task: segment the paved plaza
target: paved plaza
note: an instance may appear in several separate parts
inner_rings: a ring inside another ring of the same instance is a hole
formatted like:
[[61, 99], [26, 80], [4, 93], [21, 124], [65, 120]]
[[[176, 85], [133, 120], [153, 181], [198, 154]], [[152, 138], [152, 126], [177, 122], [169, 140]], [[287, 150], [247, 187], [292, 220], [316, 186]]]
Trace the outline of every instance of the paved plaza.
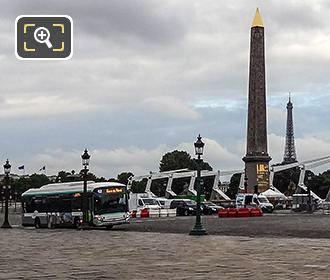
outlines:
[[[236, 218], [218, 218], [216, 215], [212, 216], [202, 216], [202, 221], [208, 232], [212, 235], [240, 236], [255, 237], [281, 237], [285, 238], [289, 237], [306, 238], [330, 238], [330, 215], [322, 215], [321, 212], [310, 214], [306, 214], [300, 213], [296, 214], [289, 211], [279, 211], [274, 214], [266, 214], [262, 217]], [[143, 218], [131, 219], [131, 223], [128, 225], [115, 226], [113, 231], [136, 232], [180, 233], [185, 234], [192, 229], [196, 217], [190, 216], [188, 217], [152, 218]], [[21, 215], [18, 213], [11, 213], [10, 217], [10, 221], [12, 225], [20, 226], [21, 222]], [[0, 223], [2, 223], [3, 213], [0, 213]]]
[[129, 232], [121, 231], [90, 231], [34, 229], [14, 229], [9, 231], [0, 230], [1, 238], [0, 279], [152, 279], [329, 279], [330, 269], [328, 260], [330, 256], [330, 241], [325, 239], [265, 238], [232, 237], [211, 235], [200, 238], [182, 234]]
[[[330, 216], [326, 215], [316, 214], [311, 215], [309, 214], [269, 214], [262, 217], [236, 218], [219, 218], [216, 216], [204, 216], [202, 220], [205, 227], [210, 234], [216, 235], [259, 237], [276, 237], [321, 238], [330, 238]], [[164, 219], [139, 219], [133, 220], [131, 225], [125, 225], [123, 228], [127, 231], [152, 232], [173, 233], [188, 233], [194, 224], [195, 217], [176, 217]]]
[[[268, 228], [272, 221], [274, 225], [268, 231], [276, 231], [280, 220], [283, 224], [284, 219], [274, 215], [258, 219], [233, 219], [221, 220], [215, 217], [204, 217], [205, 224], [211, 234], [203, 237], [192, 237], [181, 229], [187, 230], [194, 223], [194, 217], [189, 217], [158, 220], [150, 219], [133, 221], [132, 224], [109, 231], [103, 230], [80, 231], [72, 229], [44, 229], [24, 228], [16, 226], [10, 230], [0, 229], [0, 279], [329, 279], [330, 271], [330, 239], [324, 238], [300, 238], [269, 235], [271, 237], [258, 236], [258, 228], [254, 237], [245, 236], [228, 236], [227, 230], [236, 225], [235, 235], [240, 231], [243, 235], [246, 228], [258, 225], [260, 231], [263, 225]], [[329, 220], [327, 216], [308, 217], [307, 215], [286, 215], [289, 225], [295, 219], [306, 220], [310, 227], [314, 221], [323, 221], [318, 229], [322, 232]], [[173, 233], [165, 232], [165, 227], [171, 232], [175, 227], [180, 229]], [[223, 236], [220, 230], [216, 231], [221, 225], [224, 229]], [[11, 215], [12, 220], [15, 221], [15, 216]]]

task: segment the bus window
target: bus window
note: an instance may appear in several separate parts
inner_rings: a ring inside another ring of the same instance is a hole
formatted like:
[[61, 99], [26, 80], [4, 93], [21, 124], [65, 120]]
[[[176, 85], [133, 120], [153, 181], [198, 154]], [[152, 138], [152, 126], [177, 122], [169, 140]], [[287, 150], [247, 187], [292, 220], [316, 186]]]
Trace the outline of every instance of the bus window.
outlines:
[[62, 198], [64, 199], [59, 199], [58, 202], [58, 211], [61, 212], [71, 212], [71, 199], [67, 198]]
[[26, 213], [33, 213], [35, 209], [34, 208], [34, 204], [32, 202], [34, 201], [30, 198], [28, 198], [24, 204], [25, 204], [25, 209]]
[[26, 208], [26, 202], [23, 201], [23, 200], [21, 201], [22, 211], [23, 213], [27, 213]]
[[57, 200], [59, 200], [55, 197], [48, 197], [48, 212], [56, 212], [58, 211]]
[[48, 197], [48, 211], [51, 212], [71, 212], [71, 199], [68, 197], [56, 196], [58, 197]]
[[37, 211], [40, 212], [46, 212], [47, 208], [47, 199], [44, 197], [36, 197], [31, 199], [31, 202], [30, 206], [32, 211], [31, 212]]
[[71, 204], [72, 210], [73, 212], [77, 211], [81, 211], [82, 209], [82, 198], [80, 197], [74, 197], [72, 200]]

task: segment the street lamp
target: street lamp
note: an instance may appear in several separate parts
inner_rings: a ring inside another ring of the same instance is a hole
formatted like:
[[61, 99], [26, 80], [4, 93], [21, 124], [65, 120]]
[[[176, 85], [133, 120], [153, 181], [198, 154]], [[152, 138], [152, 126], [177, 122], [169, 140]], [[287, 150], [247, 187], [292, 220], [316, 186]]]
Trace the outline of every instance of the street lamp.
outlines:
[[194, 228], [190, 231], [189, 235], [199, 235], [197, 236], [203, 235], [207, 235], [207, 233], [203, 226], [201, 222], [201, 171], [201, 167], [203, 160], [202, 158], [204, 146], [205, 145], [202, 141], [202, 139], [200, 135], [199, 135], [196, 142], [194, 144], [195, 149], [195, 153], [197, 156], [197, 179], [196, 177], [197, 183], [197, 203], [196, 220]]
[[14, 201], [15, 213], [17, 209], [17, 202], [18, 194], [16, 190], [14, 193]]
[[7, 160], [3, 167], [4, 167], [5, 181], [4, 189], [5, 191], [5, 218], [1, 228], [11, 228], [11, 225], [9, 224], [8, 215], [8, 201], [10, 185], [9, 176], [11, 168], [11, 166], [8, 159]]
[[4, 208], [3, 204], [4, 200], [4, 191], [2, 187], [1, 192], [1, 214], [3, 212], [3, 208]]
[[90, 156], [87, 149], [85, 149], [83, 154], [81, 155], [83, 168], [83, 181], [84, 179], [83, 188], [83, 203], [82, 207], [83, 213], [83, 219], [82, 228], [87, 228], [88, 226], [88, 209], [87, 190], [87, 174], [89, 170], [88, 169], [89, 164]]

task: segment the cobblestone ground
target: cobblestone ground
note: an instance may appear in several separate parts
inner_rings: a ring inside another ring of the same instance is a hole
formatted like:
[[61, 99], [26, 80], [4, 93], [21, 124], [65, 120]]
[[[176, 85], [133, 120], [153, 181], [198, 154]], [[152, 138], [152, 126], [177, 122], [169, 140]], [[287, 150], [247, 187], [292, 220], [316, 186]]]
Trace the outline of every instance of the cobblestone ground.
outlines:
[[1, 250], [0, 261], [0, 279], [149, 279], [329, 279], [330, 271], [329, 263], [330, 253], [330, 241], [326, 239], [266, 238], [232, 237], [213, 235], [202, 237], [192, 237], [186, 234], [156, 233], [151, 233], [116, 231], [81, 231], [66, 229], [57, 229], [53, 230], [43, 229], [25, 229], [18, 228], [9, 230], [0, 229], [0, 246]]
[[[215, 235], [243, 236], [254, 237], [281, 237], [318, 238], [330, 238], [330, 215], [325, 215], [315, 214], [311, 215], [307, 214], [295, 214], [275, 215], [271, 214], [260, 217], [238, 218], [219, 218], [216, 216], [204, 216], [202, 220], [205, 227], [210, 234]], [[195, 217], [175, 217], [173, 218], [161, 219], [157, 218], [149, 219], [136, 219], [132, 221], [132, 224], [122, 227], [127, 231], [154, 232], [175, 233], [188, 233], [193, 226], [195, 221]]]
[[70, 229], [39, 229], [19, 227], [21, 215], [11, 214], [10, 221], [15, 227], [9, 230], [0, 229], [0, 279], [146, 279], [295, 279], [330, 279], [330, 234], [329, 225], [330, 217], [317, 215], [274, 215], [257, 218], [221, 220], [216, 217], [203, 217], [203, 222], [211, 235], [202, 237], [192, 237], [187, 234], [194, 223], [194, 217], [181, 217], [161, 219], [132, 220], [132, 224], [123, 226], [111, 231], [101, 230], [81, 231]]

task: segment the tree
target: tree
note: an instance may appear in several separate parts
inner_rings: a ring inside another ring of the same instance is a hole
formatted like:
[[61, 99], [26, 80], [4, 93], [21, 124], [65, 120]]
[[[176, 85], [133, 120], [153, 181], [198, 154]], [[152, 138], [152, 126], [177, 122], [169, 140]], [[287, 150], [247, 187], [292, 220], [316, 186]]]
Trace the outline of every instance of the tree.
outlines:
[[299, 178], [300, 170], [297, 166], [296, 168], [285, 170], [278, 172], [276, 172], [274, 177], [273, 184], [277, 189], [286, 195], [292, 195], [295, 191], [298, 184]]
[[151, 192], [157, 195], [158, 196], [165, 196], [166, 188], [168, 179], [164, 178], [159, 179], [153, 180], [152, 181], [151, 188]]
[[131, 172], [123, 172], [117, 175], [117, 181], [125, 185], [129, 184], [128, 183], [129, 178], [135, 175]]
[[[196, 159], [192, 159], [190, 155], [185, 151], [181, 151], [175, 150], [176, 151], [169, 152], [164, 155], [163, 156], [160, 162], [159, 172], [160, 171], [161, 172], [175, 170], [182, 169], [197, 170], [197, 161]], [[207, 170], [212, 171], [212, 167], [206, 162], [204, 160], [201, 167], [201, 170]]]
[[88, 172], [87, 175], [87, 181], [93, 181], [98, 182], [99, 180], [99, 179], [95, 174]]
[[17, 193], [20, 194], [31, 188], [39, 188], [42, 186], [50, 183], [50, 181], [46, 175], [42, 174], [31, 174], [33, 175], [21, 177], [17, 180], [15, 180], [11, 181], [12, 191]]
[[[161, 159], [159, 168], [160, 172], [182, 169], [188, 168], [186, 169], [190, 170], [197, 170], [197, 163], [196, 159], [192, 159], [190, 155], [185, 151], [181, 151], [176, 150], [166, 153]], [[175, 193], [179, 194], [183, 191], [185, 186], [189, 185], [190, 178], [182, 178], [173, 180], [172, 189]], [[203, 188], [207, 199], [210, 197], [212, 190], [214, 179], [214, 175], [209, 177], [203, 177]], [[207, 170], [212, 171], [212, 167], [208, 163], [203, 161], [201, 168], [201, 170]]]
[[57, 179], [58, 177], [57, 182], [68, 182], [72, 181], [71, 175], [73, 174], [70, 172], [65, 171], [61, 170], [63, 171], [58, 172]]
[[[305, 186], [309, 185], [310, 186], [312, 191], [322, 198], [326, 198], [329, 190], [330, 184], [330, 170], [328, 170], [318, 175], [314, 175], [311, 171], [307, 170], [306, 172], [305, 181]], [[308, 177], [311, 177], [311, 180], [308, 180]]]
[[147, 179], [143, 179], [142, 181], [133, 181], [131, 188], [131, 191], [134, 193], [140, 193], [144, 192], [146, 187]]
[[[213, 169], [209, 164], [208, 162], [203, 161], [201, 166], [201, 170], [205, 170], [212, 171]], [[192, 170], [197, 170], [197, 160], [195, 159], [191, 159], [189, 169]]]
[[241, 174], [242, 173], [234, 173], [230, 180], [229, 187], [226, 193], [226, 195], [230, 197], [231, 199], [235, 199], [238, 192], [240, 182]]
[[189, 168], [191, 164], [191, 157], [186, 151], [182, 151], [174, 150], [174, 151], [166, 153], [162, 158], [160, 162], [159, 171], [161, 172], [180, 169]]
[[29, 176], [31, 187], [36, 188], [40, 188], [42, 186], [50, 183], [50, 181], [46, 175], [42, 174], [33, 174]]
[[[305, 194], [303, 190], [299, 189], [298, 185], [300, 173], [300, 169], [297, 167], [290, 169], [275, 173], [273, 185], [283, 193], [288, 196], [290, 196], [298, 190]], [[304, 181], [305, 186], [309, 185], [312, 191], [320, 197], [325, 198], [328, 192], [330, 185], [330, 169], [322, 173], [323, 174], [315, 175], [311, 170], [306, 170]], [[310, 176], [311, 180], [307, 180]]]

